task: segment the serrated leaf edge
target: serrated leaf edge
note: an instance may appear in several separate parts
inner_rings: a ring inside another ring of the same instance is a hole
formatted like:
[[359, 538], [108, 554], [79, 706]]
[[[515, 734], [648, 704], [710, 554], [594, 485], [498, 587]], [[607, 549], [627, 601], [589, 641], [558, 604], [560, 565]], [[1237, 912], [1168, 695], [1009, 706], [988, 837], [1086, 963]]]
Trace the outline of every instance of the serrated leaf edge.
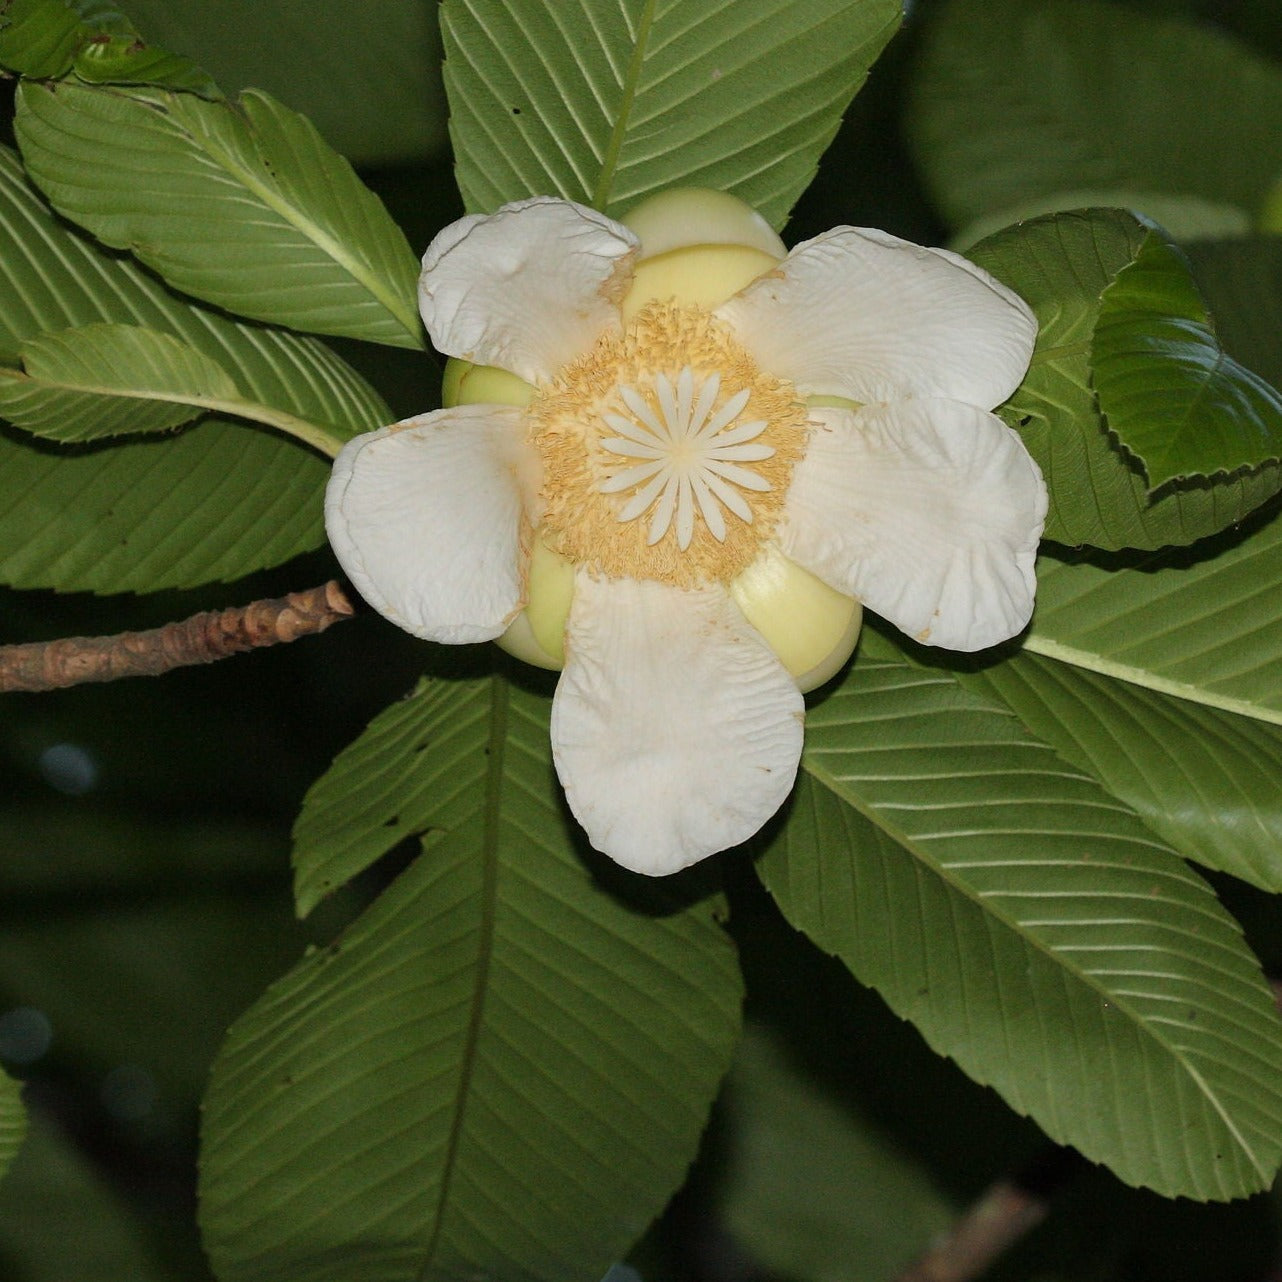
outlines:
[[[385, 287], [385, 282], [358, 257], [348, 252], [344, 244], [315, 222], [301, 217], [301, 211], [243, 165], [211, 135], [196, 136], [187, 126], [175, 120], [193, 145], [210, 156], [265, 204], [337, 262], [395, 317], [417, 345], [419, 334], [419, 317], [413, 307], [406, 309], [404, 300], [396, 291]], [[243, 93], [234, 113], [251, 131], [254, 126], [245, 118], [245, 108], [240, 104], [246, 100], [264, 103], [269, 109], [279, 105], [263, 91], [250, 89]], [[315, 129], [305, 117], [300, 117], [308, 129]], [[164, 114], [173, 116], [162, 107], [157, 107]]]
[[[870, 823], [971, 902], [1053, 963], [1072, 973], [1085, 988], [1097, 993], [1115, 1008], [1127, 1012], [1133, 1028], [1144, 1033], [1180, 1066], [1224, 1123], [1229, 1133], [1238, 1141], [1239, 1149], [1259, 1176], [1262, 1189], [1270, 1185], [1275, 1173], [1263, 1165], [1251, 1146], [1247, 1144], [1238, 1127], [1232, 1124], [1217, 1096], [1207, 1090], [1204, 1078], [1178, 1049], [1162, 1039], [1149, 1020], [1141, 1019], [1132, 1012], [1123, 994], [1101, 988], [1094, 978], [1082, 972], [1076, 963], [1051, 949], [1010, 919], [1006, 913], [953, 876], [952, 871], [935, 860], [875, 809], [869, 806], [852, 790], [841, 788], [839, 777], [817, 766], [811, 753], [803, 756], [802, 766], [816, 782], [827, 788]], [[1051, 748], [1042, 745], [1062, 765], [1065, 774], [1083, 779], [1099, 787], [1098, 781], [1067, 766]], [[1118, 802], [1116, 809], [1134, 814], [1127, 807]], [[1168, 849], [1155, 838], [1153, 845]]]

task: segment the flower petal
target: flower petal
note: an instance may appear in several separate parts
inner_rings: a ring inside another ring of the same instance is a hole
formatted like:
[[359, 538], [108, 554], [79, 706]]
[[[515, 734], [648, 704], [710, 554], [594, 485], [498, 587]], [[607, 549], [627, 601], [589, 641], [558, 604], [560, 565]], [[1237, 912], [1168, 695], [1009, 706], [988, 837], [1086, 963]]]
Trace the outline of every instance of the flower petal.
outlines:
[[524, 591], [519, 545], [521, 517], [527, 496], [536, 491], [538, 462], [521, 435], [522, 415], [518, 409], [492, 406], [464, 406], [419, 416], [350, 441], [338, 455], [327, 490], [325, 508], [327, 533], [336, 555], [357, 590], [378, 612], [414, 635], [445, 643], [482, 642], [500, 635], [522, 603]]
[[822, 425], [812, 434], [805, 457], [795, 470], [777, 540], [784, 552], [835, 588], [855, 596], [918, 641], [959, 650], [978, 650], [1006, 640], [1024, 628], [1031, 614], [1035, 587], [1033, 567], [1048, 500], [1040, 472], [1016, 434], [988, 412], [953, 401], [925, 400], [859, 410], [814, 409], [811, 416]]
[[425, 253], [419, 287], [420, 311], [436, 350], [479, 364], [497, 366], [535, 384], [590, 347], [607, 326], [619, 324], [619, 302], [627, 288], [638, 243], [633, 232], [593, 210], [566, 200], [540, 197], [505, 205], [491, 216], [470, 216], [449, 225], [436, 237]]
[[1038, 330], [1036, 319], [1022, 299], [966, 259], [946, 250], [921, 247], [874, 229], [840, 227], [797, 246], [785, 261], [717, 309], [765, 369], [794, 382], [803, 395], [839, 396], [866, 404], [917, 396], [945, 397], [988, 408], [1001, 404], [1019, 386], [1029, 362]]
[[652, 875], [671, 873], [752, 836], [781, 805], [793, 785], [802, 745], [803, 700], [791, 678], [721, 588], [683, 590], [652, 581], [597, 579], [580, 570], [566, 637], [567, 662], [554, 698], [551, 722], [552, 751], [570, 806], [594, 846], [631, 870]]

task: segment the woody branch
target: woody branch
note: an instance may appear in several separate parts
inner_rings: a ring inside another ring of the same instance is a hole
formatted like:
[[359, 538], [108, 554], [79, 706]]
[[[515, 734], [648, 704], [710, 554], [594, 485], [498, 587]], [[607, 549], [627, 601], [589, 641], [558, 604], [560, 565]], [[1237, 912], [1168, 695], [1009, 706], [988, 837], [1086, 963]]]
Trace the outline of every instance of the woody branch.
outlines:
[[213, 661], [248, 650], [294, 640], [321, 632], [332, 624], [353, 615], [353, 604], [336, 580], [315, 588], [220, 611], [205, 612], [158, 628], [103, 637], [76, 637], [0, 647], [0, 692], [45, 690], [133, 676], [155, 675], [180, 667]]

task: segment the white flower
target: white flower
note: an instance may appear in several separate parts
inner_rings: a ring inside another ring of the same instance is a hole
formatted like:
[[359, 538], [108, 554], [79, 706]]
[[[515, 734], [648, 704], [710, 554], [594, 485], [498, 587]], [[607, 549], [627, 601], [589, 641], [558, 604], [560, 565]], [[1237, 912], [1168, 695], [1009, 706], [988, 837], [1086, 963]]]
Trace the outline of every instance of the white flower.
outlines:
[[595, 847], [637, 872], [665, 874], [749, 838], [782, 805], [794, 782], [802, 744], [803, 690], [829, 678], [852, 652], [864, 604], [919, 641], [969, 651], [1016, 635], [1032, 614], [1034, 560], [1047, 504], [1041, 475], [1017, 436], [990, 412], [1019, 386], [1032, 352], [1037, 323], [1022, 300], [963, 258], [870, 230], [842, 226], [786, 252], [771, 229], [737, 200], [713, 192], [674, 192], [645, 203], [622, 224], [564, 199], [530, 199], [447, 226], [424, 255], [419, 301], [434, 346], [452, 357], [445, 408], [352, 440], [337, 457], [325, 507], [330, 541], [356, 588], [385, 616], [413, 634], [443, 643], [496, 640], [533, 663], [562, 667], [550, 722], [554, 760], [571, 808]]

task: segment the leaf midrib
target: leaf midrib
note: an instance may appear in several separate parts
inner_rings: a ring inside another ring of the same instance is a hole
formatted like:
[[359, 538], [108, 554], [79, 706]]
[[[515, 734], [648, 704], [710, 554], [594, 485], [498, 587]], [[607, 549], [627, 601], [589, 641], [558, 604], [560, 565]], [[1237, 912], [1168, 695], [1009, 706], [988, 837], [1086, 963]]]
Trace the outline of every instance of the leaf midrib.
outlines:
[[[372, 266], [348, 251], [343, 243], [319, 224], [309, 219], [277, 189], [259, 179], [252, 169], [246, 167], [234, 152], [221, 144], [214, 134], [205, 129], [196, 130], [165, 107], [160, 90], [155, 97], [142, 99], [164, 129], [181, 138], [195, 155], [203, 155], [339, 266], [392, 316], [417, 346], [421, 342], [417, 314], [396, 291], [388, 287]], [[253, 128], [242, 111], [233, 110], [233, 127]], [[137, 96], [99, 87], [91, 91], [138, 101]], [[245, 96], [263, 97], [250, 90]]]
[[888, 822], [852, 790], [842, 789], [840, 776], [819, 768], [811, 754], [803, 754], [802, 766], [810, 775], [891, 839], [987, 915], [995, 919], [1024, 943], [1042, 954], [1046, 960], [1071, 974], [1085, 987], [1127, 1014], [1132, 1026], [1145, 1032], [1147, 1036], [1179, 1065], [1220, 1119], [1266, 1187], [1273, 1175], [1262, 1163], [1231, 1119], [1215, 1094], [1209, 1090], [1201, 1074], [1184, 1055], [1162, 1038], [1150, 1022], [1139, 1017], [1129, 1001], [1114, 991], [1105, 989], [1082, 970], [1076, 962], [1054, 951], [1036, 937], [1019, 928], [1009, 914], [981, 896], [917, 846], [900, 828]]
[[272, 186], [260, 180], [252, 170], [244, 167], [234, 153], [224, 148], [210, 135], [199, 138], [177, 121], [171, 122], [185, 134], [192, 146], [200, 149], [260, 200], [336, 262], [374, 298], [394, 316], [410, 337], [418, 340], [417, 314], [411, 309], [407, 311], [399, 294], [383, 287], [382, 279], [361, 259], [348, 251], [344, 244], [319, 224], [303, 216], [303, 211], [291, 203]]
[[1089, 355], [1091, 348], [1091, 339], [1079, 341], [1062, 343], [1047, 346], [1036, 351], [1030, 359], [1030, 367], [1055, 361], [1061, 359]]
[[501, 809], [505, 779], [505, 759], [510, 693], [507, 679], [499, 672], [491, 676], [490, 721], [486, 749], [486, 777], [482, 816], [483, 824], [481, 857], [483, 864], [476, 970], [466, 1035], [460, 1058], [460, 1069], [432, 1229], [418, 1277], [428, 1279], [438, 1250], [457, 1166], [471, 1086], [477, 1063], [479, 1042], [482, 1029], [496, 924]]
[[1033, 630], [1024, 640], [1023, 647], [1033, 653], [1188, 702], [1237, 714], [1265, 723], [1282, 725], [1282, 709], [1276, 709], [1238, 697], [1221, 694], [1197, 685], [1165, 677], [1141, 666], [1123, 663], [1092, 651], [1042, 636]]
[[[198, 395], [88, 383], [64, 384], [45, 378], [16, 374], [9, 379], [9, 371], [0, 371], [0, 381], [28, 382], [44, 390], [116, 400], [152, 401], [191, 407], [198, 414], [213, 413], [260, 423], [278, 430], [313, 447], [329, 458], [335, 458], [343, 444], [321, 426], [284, 411], [245, 399]], [[128, 436], [130, 432], [122, 431], [110, 436]], [[83, 440], [103, 439], [90, 436]]]
[[638, 22], [637, 36], [625, 75], [619, 109], [603, 156], [601, 169], [591, 202], [594, 208], [604, 213], [609, 201], [609, 194], [615, 178], [629, 120], [636, 100], [640, 76], [644, 63], [657, 0], [645, 0]]

